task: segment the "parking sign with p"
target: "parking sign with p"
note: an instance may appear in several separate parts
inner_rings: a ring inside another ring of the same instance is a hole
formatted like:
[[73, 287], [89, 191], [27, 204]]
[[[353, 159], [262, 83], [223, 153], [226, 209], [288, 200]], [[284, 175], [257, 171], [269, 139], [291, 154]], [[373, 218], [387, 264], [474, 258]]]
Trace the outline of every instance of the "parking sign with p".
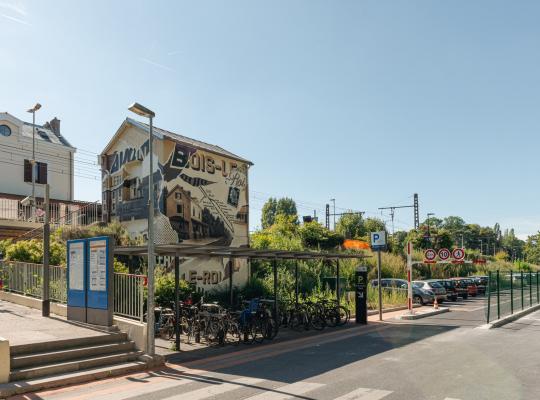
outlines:
[[377, 232], [371, 232], [371, 246], [372, 250], [382, 250], [386, 248], [386, 231], [379, 231]]

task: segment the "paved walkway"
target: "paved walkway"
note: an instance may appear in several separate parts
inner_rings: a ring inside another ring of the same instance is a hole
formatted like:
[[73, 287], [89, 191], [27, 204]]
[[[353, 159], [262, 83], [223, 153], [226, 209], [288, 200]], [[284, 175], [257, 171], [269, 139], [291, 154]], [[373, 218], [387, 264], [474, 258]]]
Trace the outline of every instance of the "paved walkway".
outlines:
[[106, 334], [103, 332], [85, 328], [69, 323], [64, 318], [54, 315], [48, 319], [41, 316], [41, 311], [12, 303], [0, 300], [0, 337], [8, 339], [11, 345], [18, 345], [81, 337], [88, 337]]

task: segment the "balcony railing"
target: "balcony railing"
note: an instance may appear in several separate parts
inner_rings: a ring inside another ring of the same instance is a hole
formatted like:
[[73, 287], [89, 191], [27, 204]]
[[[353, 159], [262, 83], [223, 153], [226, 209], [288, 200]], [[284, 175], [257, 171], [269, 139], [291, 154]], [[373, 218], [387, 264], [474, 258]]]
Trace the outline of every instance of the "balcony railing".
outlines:
[[[96, 222], [100, 222], [102, 217], [101, 205], [99, 202], [89, 203], [77, 203], [59, 202], [55, 201], [50, 203], [49, 207], [50, 215], [50, 223], [52, 228], [63, 226], [71, 226], [75, 227], [89, 225]], [[33, 215], [32, 206], [26, 206], [22, 204], [20, 200], [14, 199], [0, 198], [0, 219], [18, 221], [43, 223], [45, 214], [45, 206], [42, 201], [37, 200], [35, 216]]]

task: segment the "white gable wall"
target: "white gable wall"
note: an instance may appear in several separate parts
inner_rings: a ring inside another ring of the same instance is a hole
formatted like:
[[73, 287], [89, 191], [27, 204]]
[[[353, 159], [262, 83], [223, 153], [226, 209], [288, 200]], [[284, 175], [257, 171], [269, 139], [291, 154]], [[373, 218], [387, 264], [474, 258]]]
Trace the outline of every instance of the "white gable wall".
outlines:
[[[20, 135], [23, 128], [32, 130], [30, 126], [24, 126], [22, 122], [8, 114], [0, 113], [0, 125], [8, 125], [12, 130], [11, 136], [7, 137], [0, 135], [0, 192], [5, 193], [24, 196], [31, 195], [31, 182], [24, 182], [24, 159], [32, 159], [32, 138]], [[47, 171], [51, 199], [73, 201], [73, 160], [75, 149], [62, 145], [47, 142], [39, 138], [36, 130], [35, 150], [36, 156], [36, 161], [47, 163]], [[36, 184], [36, 196], [41, 197], [45, 194], [42, 185]]]

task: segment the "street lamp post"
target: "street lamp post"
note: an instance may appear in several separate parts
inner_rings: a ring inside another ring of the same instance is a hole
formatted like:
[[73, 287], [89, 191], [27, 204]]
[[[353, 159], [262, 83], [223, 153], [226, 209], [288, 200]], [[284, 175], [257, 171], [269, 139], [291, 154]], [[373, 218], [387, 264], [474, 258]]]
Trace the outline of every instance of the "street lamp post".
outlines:
[[429, 241], [431, 242], [430, 225], [430, 217], [436, 215], [433, 213], [427, 213], [427, 229]]
[[133, 103], [128, 109], [138, 115], [145, 117], [149, 119], [149, 168], [148, 191], [149, 200], [148, 201], [148, 240], [147, 244], [148, 248], [147, 252], [148, 268], [147, 272], [148, 278], [147, 318], [146, 335], [147, 339], [146, 344], [146, 353], [151, 356], [155, 355], [154, 326], [154, 321], [155, 317], [154, 312], [154, 272], [155, 266], [154, 243], [154, 228], [153, 224], [154, 214], [153, 160], [153, 120], [155, 113], [149, 109], [137, 103]]
[[32, 196], [32, 220], [35, 221], [35, 212], [36, 208], [35, 201], [35, 178], [34, 174], [35, 164], [36, 163], [35, 158], [35, 112], [41, 108], [41, 103], [36, 103], [33, 107], [27, 110], [27, 112], [32, 114], [33, 118], [32, 127], [32, 148], [31, 173], [32, 193], [31, 198]]

